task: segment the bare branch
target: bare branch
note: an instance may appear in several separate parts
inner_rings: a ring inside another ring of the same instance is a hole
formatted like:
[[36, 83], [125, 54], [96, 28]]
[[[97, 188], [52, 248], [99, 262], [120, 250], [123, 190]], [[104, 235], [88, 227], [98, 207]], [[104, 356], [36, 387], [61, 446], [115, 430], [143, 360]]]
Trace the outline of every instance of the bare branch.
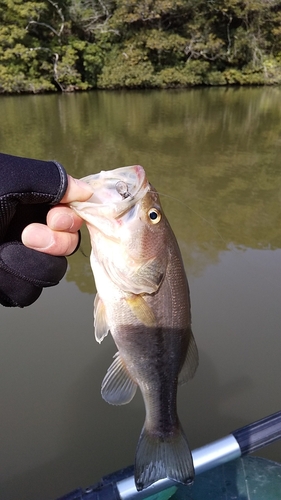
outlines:
[[108, 23], [112, 16], [111, 8], [112, 0], [73, 0], [70, 10], [73, 20], [77, 23], [83, 28], [85, 32], [92, 32], [96, 31], [105, 32], [113, 32], [119, 35], [118, 31], [108, 27]]
[[30, 20], [27, 25], [26, 28], [28, 30], [29, 25], [33, 24], [46, 27], [48, 29], [52, 31], [56, 36], [60, 37], [60, 33], [55, 30], [52, 26], [47, 24], [47, 23], [35, 21], [36, 20]]
[[48, 1], [57, 11], [57, 12], [61, 19], [61, 24], [60, 29], [58, 33], [59, 38], [60, 37], [63, 31], [64, 27], [65, 20], [64, 16], [62, 12], [62, 9], [58, 6], [57, 2], [56, 4], [53, 0], [48, 0]]
[[47, 0], [56, 10], [61, 20], [61, 24], [59, 30], [57, 30], [51, 26], [51, 25], [44, 22], [37, 21], [33, 19], [30, 19], [26, 27], [27, 31], [30, 25], [35, 25], [42, 26], [48, 29], [53, 33], [60, 39], [64, 28], [65, 21], [63, 13], [61, 7], [60, 9], [57, 3], [56, 3], [52, 0]]
[[59, 60], [59, 56], [56, 52], [54, 55], [54, 63], [53, 67], [54, 75], [54, 80], [62, 92], [64, 92], [65, 89], [63, 87], [60, 83], [58, 79], [59, 75], [58, 77], [57, 65]]

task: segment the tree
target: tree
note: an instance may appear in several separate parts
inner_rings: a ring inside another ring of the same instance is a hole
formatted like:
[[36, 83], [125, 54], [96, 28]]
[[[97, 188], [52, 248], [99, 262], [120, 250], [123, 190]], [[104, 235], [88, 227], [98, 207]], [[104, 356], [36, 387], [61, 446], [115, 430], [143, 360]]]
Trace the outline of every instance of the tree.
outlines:
[[69, 91], [93, 88], [114, 88], [181, 87], [200, 84], [213, 85], [281, 83], [281, 0], [178, 0], [37, 0], [33, 1], [15, 0], [0, 0], [0, 92], [36, 92], [52, 90]]

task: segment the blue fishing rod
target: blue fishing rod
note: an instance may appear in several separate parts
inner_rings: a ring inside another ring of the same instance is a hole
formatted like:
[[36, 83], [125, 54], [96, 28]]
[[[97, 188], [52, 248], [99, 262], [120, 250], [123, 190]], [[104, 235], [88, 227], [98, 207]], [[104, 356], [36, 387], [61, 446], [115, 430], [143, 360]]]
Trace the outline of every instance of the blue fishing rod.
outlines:
[[[195, 473], [197, 475], [228, 462], [253, 452], [281, 438], [281, 411], [280, 411], [234, 431], [230, 434], [218, 440], [192, 451]], [[103, 477], [99, 482], [94, 485], [84, 489], [77, 489], [56, 500], [139, 500], [152, 498], [156, 494], [174, 487], [176, 491], [176, 488], [178, 484], [168, 479], [163, 479], [158, 481], [148, 488], [139, 492], [135, 488], [134, 478], [133, 474], [134, 468], [131, 466]]]

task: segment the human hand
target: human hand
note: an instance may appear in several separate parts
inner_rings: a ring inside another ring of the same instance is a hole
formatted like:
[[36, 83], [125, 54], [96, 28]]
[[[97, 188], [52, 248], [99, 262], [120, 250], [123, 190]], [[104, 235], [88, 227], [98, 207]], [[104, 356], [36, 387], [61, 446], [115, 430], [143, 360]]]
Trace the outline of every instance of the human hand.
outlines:
[[79, 230], [84, 222], [70, 207], [62, 205], [74, 201], [86, 201], [92, 195], [92, 191], [87, 184], [68, 175], [68, 186], [65, 194], [58, 205], [50, 209], [47, 215], [47, 225], [37, 223], [33, 223], [24, 228], [22, 235], [22, 241], [24, 245], [35, 250], [49, 254], [59, 256], [72, 254], [79, 245]]
[[[84, 191], [74, 179], [68, 177], [63, 167], [55, 161], [43, 161], [0, 154], [0, 301], [1, 305], [24, 307], [33, 303], [40, 295], [43, 288], [55, 285], [60, 281], [66, 272], [67, 262], [64, 256], [74, 251], [78, 241], [78, 230], [82, 222], [66, 207], [57, 205], [62, 201], [67, 202], [78, 197], [85, 200], [92, 194]], [[46, 245], [46, 234], [52, 237]], [[69, 215], [73, 217], [71, 224], [67, 222]], [[28, 246], [23, 245], [21, 237], [24, 230], [23, 240]], [[48, 218], [48, 226], [42, 227]]]

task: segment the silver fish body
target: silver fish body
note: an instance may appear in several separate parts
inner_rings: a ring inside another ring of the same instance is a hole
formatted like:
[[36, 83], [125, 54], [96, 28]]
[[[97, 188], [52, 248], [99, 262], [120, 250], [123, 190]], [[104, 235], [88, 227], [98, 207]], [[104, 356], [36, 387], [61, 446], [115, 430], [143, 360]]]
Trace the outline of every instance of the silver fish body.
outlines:
[[[94, 305], [95, 338], [100, 343], [110, 330], [118, 350], [102, 384], [102, 397], [111, 404], [124, 404], [130, 402], [139, 386], [143, 397], [146, 411], [146, 417], [137, 448], [135, 460], [135, 480], [137, 489], [141, 490], [164, 477], [186, 484], [193, 482], [194, 472], [191, 453], [177, 414], [177, 386], [193, 377], [198, 364], [198, 354], [191, 328], [189, 289], [178, 244], [160, 204], [158, 195], [148, 182], [143, 167], [131, 166], [83, 178], [93, 187], [94, 195], [88, 202], [71, 204], [78, 214], [85, 219], [90, 233], [92, 246], [91, 263], [98, 293]], [[103, 189], [99, 193], [99, 182]]]

